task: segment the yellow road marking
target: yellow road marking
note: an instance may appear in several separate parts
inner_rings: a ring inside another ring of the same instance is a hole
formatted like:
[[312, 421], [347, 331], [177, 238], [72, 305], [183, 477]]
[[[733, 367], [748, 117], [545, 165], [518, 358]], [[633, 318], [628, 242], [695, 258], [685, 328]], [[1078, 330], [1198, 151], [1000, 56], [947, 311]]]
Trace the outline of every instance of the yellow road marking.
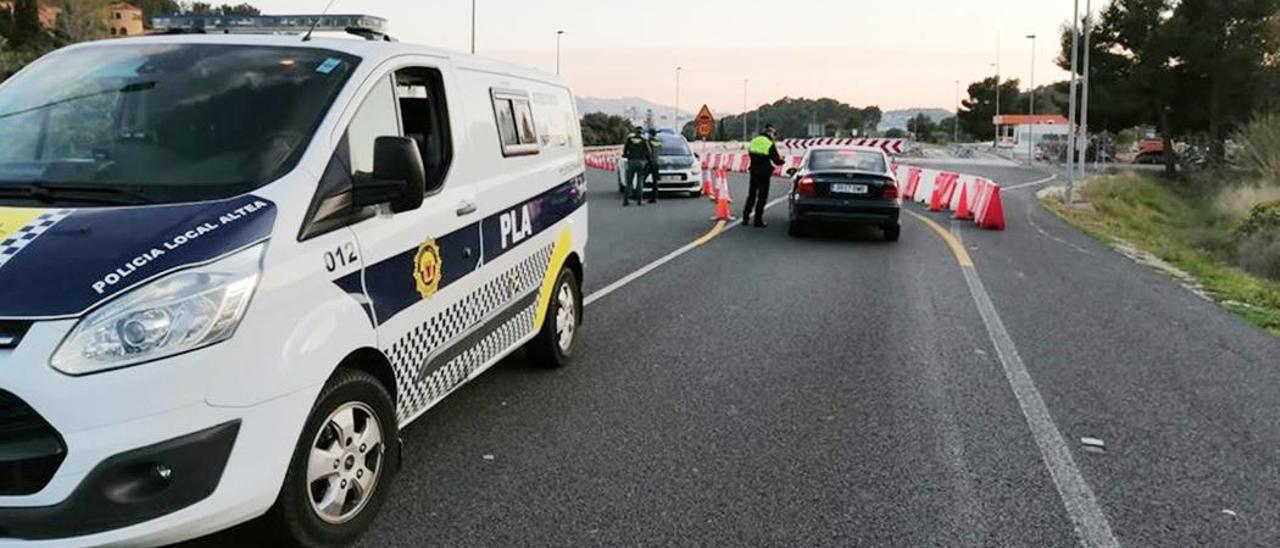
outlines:
[[728, 222], [720, 219], [712, 228], [709, 232], [693, 242], [694, 247], [704, 245], [718, 236], [723, 230], [727, 223]]
[[961, 242], [952, 234], [939, 224], [929, 218], [911, 211], [905, 211], [922, 222], [940, 236], [951, 250], [962, 267], [974, 267], [974, 262]]

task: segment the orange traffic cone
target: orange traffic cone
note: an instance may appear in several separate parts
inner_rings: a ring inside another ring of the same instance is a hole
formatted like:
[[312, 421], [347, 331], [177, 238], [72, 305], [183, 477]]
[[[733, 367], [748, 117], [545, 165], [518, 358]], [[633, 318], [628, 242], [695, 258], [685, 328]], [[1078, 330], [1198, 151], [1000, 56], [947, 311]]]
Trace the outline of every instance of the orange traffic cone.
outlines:
[[728, 221], [732, 220], [730, 210], [731, 196], [726, 173], [721, 171], [718, 178], [716, 190], [716, 215], [714, 220], [719, 221]]
[[711, 175], [709, 171], [704, 171], [704, 179], [702, 189], [702, 195], [713, 199], [713, 186], [711, 180]]
[[967, 189], [969, 185], [962, 182], [960, 184], [959, 193], [960, 193], [956, 210], [953, 218], [958, 219], [968, 219], [972, 217], [972, 213], [970, 211], [969, 201]]

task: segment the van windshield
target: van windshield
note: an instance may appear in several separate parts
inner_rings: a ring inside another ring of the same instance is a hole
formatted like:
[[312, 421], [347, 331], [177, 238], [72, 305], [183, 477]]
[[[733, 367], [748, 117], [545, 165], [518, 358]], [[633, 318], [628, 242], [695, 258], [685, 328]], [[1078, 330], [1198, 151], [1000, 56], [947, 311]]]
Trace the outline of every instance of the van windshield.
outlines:
[[354, 56], [322, 49], [198, 44], [130, 44], [80, 48], [50, 54], [0, 86], [0, 182], [0, 201], [23, 200], [22, 188], [39, 187], [41, 202], [60, 201], [58, 188], [74, 187], [82, 200], [86, 191], [135, 195], [144, 203], [190, 201], [226, 197], [250, 191], [282, 176], [295, 166], [328, 108], [360, 60]]

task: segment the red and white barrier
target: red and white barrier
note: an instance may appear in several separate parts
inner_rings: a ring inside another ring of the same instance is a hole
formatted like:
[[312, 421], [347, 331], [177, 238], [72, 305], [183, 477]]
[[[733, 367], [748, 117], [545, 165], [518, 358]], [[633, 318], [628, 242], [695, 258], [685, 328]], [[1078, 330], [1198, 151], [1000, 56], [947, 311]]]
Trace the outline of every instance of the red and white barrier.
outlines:
[[955, 219], [973, 219], [980, 228], [1003, 231], [1007, 226], [1002, 200], [1002, 190], [999, 184], [977, 176], [926, 169], [912, 166], [894, 165], [894, 172], [900, 186], [900, 193], [904, 200], [913, 201], [928, 207], [930, 211], [951, 210]]
[[786, 139], [779, 142], [783, 148], [803, 150], [820, 146], [861, 146], [881, 149], [891, 155], [900, 155], [904, 152], [905, 144], [905, 139], [867, 138], [819, 138], [815, 139]]

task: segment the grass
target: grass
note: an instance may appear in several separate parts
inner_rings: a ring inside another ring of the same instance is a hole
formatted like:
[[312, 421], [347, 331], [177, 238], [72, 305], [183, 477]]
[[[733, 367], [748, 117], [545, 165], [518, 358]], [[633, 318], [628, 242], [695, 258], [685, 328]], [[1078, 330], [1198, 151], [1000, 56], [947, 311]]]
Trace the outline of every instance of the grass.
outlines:
[[1044, 203], [1048, 209], [1104, 243], [1116, 243], [1121, 240], [1164, 260], [1194, 276], [1215, 301], [1225, 308], [1280, 337], [1280, 284], [1251, 274], [1230, 264], [1232, 219], [1214, 207], [1213, 192], [1195, 184], [1170, 183], [1153, 174], [1127, 172], [1098, 178], [1084, 188], [1080, 194], [1095, 210], [1068, 207], [1058, 198], [1045, 199]]

